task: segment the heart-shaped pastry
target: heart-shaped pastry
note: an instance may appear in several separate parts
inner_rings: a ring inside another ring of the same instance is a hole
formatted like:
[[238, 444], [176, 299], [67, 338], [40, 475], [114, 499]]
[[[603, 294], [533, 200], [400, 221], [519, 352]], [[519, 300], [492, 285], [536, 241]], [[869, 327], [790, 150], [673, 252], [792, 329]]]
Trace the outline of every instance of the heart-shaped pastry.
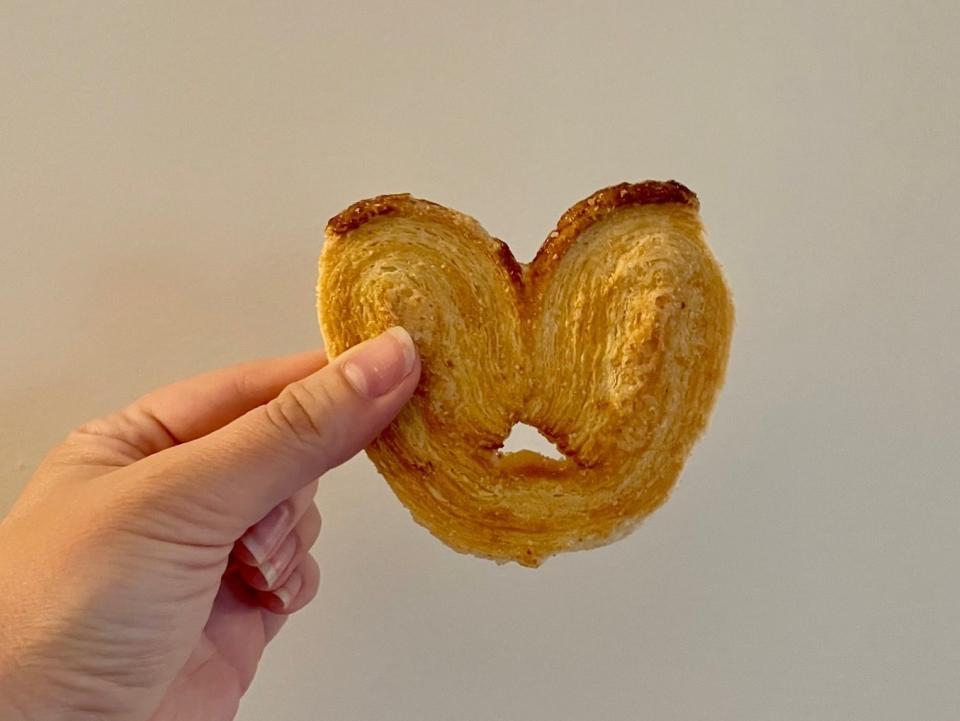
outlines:
[[[734, 319], [730, 296], [719, 267], [705, 243], [695, 194], [677, 182], [647, 182], [606, 187], [565, 212], [530, 264], [519, 264], [507, 246], [465, 214], [407, 195], [386, 195], [358, 202], [329, 221], [320, 264], [317, 310], [331, 357], [393, 325], [403, 325], [415, 339], [422, 359], [422, 377], [412, 401], [366, 451], [415, 520], [452, 548], [496, 560], [535, 567], [556, 552], [595, 547], [623, 537], [666, 499], [696, 438], [702, 433], [724, 377]], [[530, 451], [502, 453], [503, 442], [517, 422], [534, 426], [566, 456], [558, 461]]]

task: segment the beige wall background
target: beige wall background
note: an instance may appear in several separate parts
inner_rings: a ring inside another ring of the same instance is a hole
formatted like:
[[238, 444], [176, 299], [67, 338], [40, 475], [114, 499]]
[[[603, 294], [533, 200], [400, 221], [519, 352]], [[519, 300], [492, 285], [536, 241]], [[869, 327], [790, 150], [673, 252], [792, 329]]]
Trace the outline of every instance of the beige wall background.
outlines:
[[328, 475], [318, 495], [326, 526], [316, 550], [324, 575], [320, 596], [271, 647], [239, 719], [668, 720], [955, 719], [960, 708], [960, 450], [960, 259], [959, 6], [953, 0], [913, 2], [290, 2], [8, 2], [0, 2], [0, 508], [6, 510], [46, 449], [73, 425], [181, 376], [251, 357], [297, 351], [320, 343], [313, 307], [315, 264], [326, 219], [357, 198], [405, 190], [469, 212], [529, 260], [564, 208], [599, 187], [623, 180], [676, 177], [698, 191], [710, 237], [737, 297], [738, 321], [729, 378], [709, 432], [689, 462], [673, 498], [632, 537], [607, 548], [553, 559], [538, 571], [499, 566], [450, 552], [412, 522], [364, 456]]

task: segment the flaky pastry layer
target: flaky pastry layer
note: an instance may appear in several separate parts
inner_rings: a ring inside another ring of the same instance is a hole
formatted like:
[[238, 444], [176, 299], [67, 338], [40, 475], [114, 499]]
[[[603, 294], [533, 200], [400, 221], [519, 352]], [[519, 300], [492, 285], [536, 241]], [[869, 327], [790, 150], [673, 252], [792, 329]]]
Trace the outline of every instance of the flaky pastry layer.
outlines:
[[[416, 341], [422, 362], [422, 377], [412, 401], [366, 451], [415, 520], [454, 550], [535, 567], [554, 553], [600, 546], [625, 535], [667, 498], [695, 441], [702, 433], [724, 377], [734, 321], [733, 305], [720, 268], [706, 244], [696, 195], [679, 183], [649, 181], [602, 189], [566, 211], [531, 263], [519, 264], [507, 246], [465, 214], [407, 195], [385, 195], [356, 203], [329, 221], [320, 263], [318, 314], [330, 357], [394, 325], [404, 325]], [[565, 454], [562, 461], [527, 451], [502, 453], [502, 444], [516, 422], [535, 426]]]

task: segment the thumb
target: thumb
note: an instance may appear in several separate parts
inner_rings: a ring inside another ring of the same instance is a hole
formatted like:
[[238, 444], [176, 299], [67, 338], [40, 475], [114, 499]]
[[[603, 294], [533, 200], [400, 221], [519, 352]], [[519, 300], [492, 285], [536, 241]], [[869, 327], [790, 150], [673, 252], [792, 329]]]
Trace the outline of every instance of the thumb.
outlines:
[[410, 335], [402, 327], [395, 327], [344, 352], [319, 371], [287, 386], [277, 397], [211, 434], [151, 456], [140, 463], [158, 462], [168, 490], [172, 482], [186, 497], [200, 501], [214, 499], [220, 513], [236, 519], [241, 532], [264, 516], [270, 509], [333, 467], [340, 465], [370, 443], [399, 411], [412, 394], [420, 376], [420, 360]]

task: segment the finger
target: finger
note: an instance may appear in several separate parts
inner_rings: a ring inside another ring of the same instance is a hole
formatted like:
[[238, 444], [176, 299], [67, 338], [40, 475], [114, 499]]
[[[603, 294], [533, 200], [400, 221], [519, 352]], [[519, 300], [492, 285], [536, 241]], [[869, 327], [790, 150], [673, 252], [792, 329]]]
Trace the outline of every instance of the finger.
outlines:
[[282, 587], [270, 592], [265, 592], [258, 595], [259, 602], [270, 611], [276, 614], [291, 614], [300, 610], [315, 598], [319, 586], [320, 572], [318, 564], [312, 556], [307, 555]]
[[253, 588], [260, 591], [270, 591], [283, 586], [293, 572], [299, 565], [317, 540], [321, 527], [321, 518], [316, 505], [311, 504], [298, 524], [277, 548], [273, 554], [255, 567], [251, 566], [243, 566], [239, 572], [244, 581]]
[[248, 529], [234, 546], [234, 557], [246, 565], [255, 566], [268, 559], [297, 525], [304, 514], [313, 503], [319, 482], [315, 480], [275, 507], [262, 519]]
[[264, 607], [261, 611], [263, 622], [265, 644], [269, 644], [276, 636], [280, 632], [288, 617], [287, 615], [274, 613]]
[[305, 377], [323, 367], [327, 361], [324, 350], [313, 350], [281, 357], [244, 363], [197, 376], [151, 392], [132, 404], [131, 408], [154, 418], [167, 429], [175, 443], [184, 443], [206, 435], [236, 419], [248, 411], [273, 399], [289, 384]]
[[412, 339], [402, 328], [394, 328], [345, 352], [323, 369], [286, 387], [278, 396], [265, 405], [253, 409], [229, 425], [202, 438], [172, 448], [141, 461], [144, 474], [163, 479], [164, 489], [178, 493], [180, 500], [218, 509], [223, 518], [240, 525], [238, 536], [273, 507], [330, 468], [341, 463], [369, 444], [399, 411], [412, 394], [419, 380], [420, 364]]
[[310, 374], [327, 364], [324, 350], [313, 350], [304, 353], [244, 363], [202, 374], [150, 392], [119, 412], [84, 424], [71, 437], [72, 444], [88, 442], [91, 435], [101, 444], [106, 440], [117, 441], [114, 455], [121, 458], [117, 465], [127, 464], [180, 443], [188, 442], [217, 430], [255, 407], [263, 405], [278, 395], [285, 386]]

